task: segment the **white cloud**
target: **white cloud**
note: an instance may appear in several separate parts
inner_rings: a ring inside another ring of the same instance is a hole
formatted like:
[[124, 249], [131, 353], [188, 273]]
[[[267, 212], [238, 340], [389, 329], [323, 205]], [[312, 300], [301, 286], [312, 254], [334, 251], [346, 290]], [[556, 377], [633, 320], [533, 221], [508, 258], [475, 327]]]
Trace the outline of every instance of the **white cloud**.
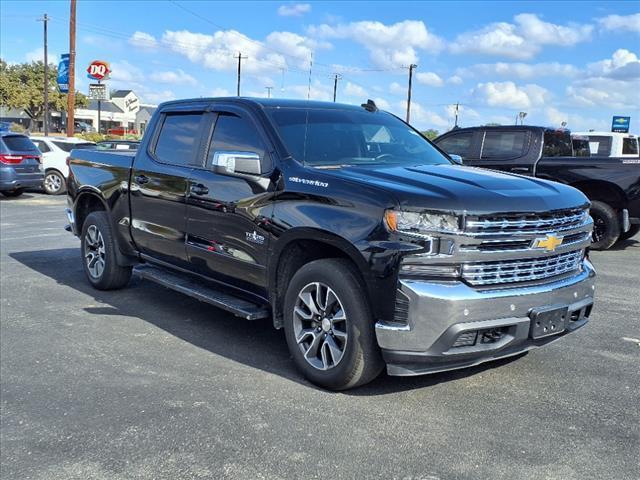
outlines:
[[231, 96], [231, 93], [227, 89], [220, 87], [216, 87], [209, 92], [210, 97], [224, 97]]
[[140, 31], [137, 31], [129, 38], [128, 43], [142, 49], [155, 49], [158, 45], [157, 39], [152, 35], [148, 33]]
[[[613, 54], [611, 58], [589, 64], [587, 68], [588, 73], [594, 76], [600, 76], [621, 79], [636, 79], [640, 78], [640, 60], [636, 54], [626, 49], [618, 49]], [[640, 90], [640, 85], [638, 86]]]
[[535, 14], [521, 14], [514, 17], [514, 23], [500, 22], [491, 24], [481, 29], [460, 34], [450, 47], [451, 52], [459, 54], [466, 53], [507, 57], [522, 60], [533, 58], [541, 49], [543, 45], [571, 46], [590, 39], [593, 26], [587, 25], [571, 24], [564, 26], [543, 21]]
[[478, 98], [487, 105], [492, 107], [521, 108], [528, 108], [543, 105], [549, 98], [550, 94], [546, 89], [535, 84], [530, 84], [522, 86], [518, 86], [514, 82], [508, 81], [506, 82], [495, 82], [479, 83], [473, 91], [473, 95]]
[[575, 105], [582, 107], [601, 107], [609, 109], [621, 109], [625, 111], [638, 111], [638, 93], [640, 90], [640, 83], [636, 81], [627, 81], [601, 77], [594, 77], [576, 81], [567, 87], [566, 94], [569, 100]]
[[278, 14], [281, 16], [290, 16], [299, 17], [311, 11], [312, 7], [309, 3], [301, 3], [295, 4], [289, 4], [281, 5], [278, 9]]
[[[39, 47], [25, 54], [25, 60], [28, 62], [42, 62], [44, 59], [44, 47]], [[53, 52], [49, 49], [47, 53], [48, 63], [51, 64], [56, 64], [56, 66], [59, 61], [59, 54]]]
[[166, 30], [163, 35], [162, 43], [168, 48], [177, 53], [184, 55], [191, 61], [217, 71], [231, 71], [237, 68], [237, 56], [240, 51], [247, 59], [243, 64], [243, 70], [248, 73], [272, 72], [288, 66], [292, 66], [303, 69], [307, 69], [311, 52], [316, 49], [328, 48], [332, 45], [325, 42], [318, 42], [291, 32], [272, 32], [263, 42], [253, 39], [235, 30], [218, 31], [211, 35], [193, 32], [187, 30], [175, 31]]
[[397, 82], [392, 82], [389, 86], [389, 90], [392, 94], [397, 95], [402, 95], [406, 94], [407, 88], [407, 87], [401, 85]]
[[626, 31], [640, 33], [640, 13], [633, 14], [624, 16], [620, 15], [609, 15], [598, 20], [598, 22], [602, 29], [609, 31]]
[[[312, 100], [328, 101], [332, 101], [333, 97], [333, 89], [327, 85], [323, 84], [317, 80], [314, 80], [311, 86], [309, 98]], [[308, 94], [309, 88], [307, 84], [300, 84], [296, 85], [292, 85], [285, 88], [284, 96], [288, 98], [299, 98], [306, 99]]]
[[552, 126], [557, 127], [561, 127], [563, 122], [566, 122], [566, 127], [576, 131], [588, 131], [589, 129], [600, 130], [606, 130], [608, 127], [607, 120], [590, 118], [584, 116], [580, 114], [575, 114], [561, 111], [553, 106], [545, 108], [544, 112], [545, 120]]
[[347, 81], [343, 93], [350, 97], [355, 97], [363, 100], [363, 103], [368, 95], [367, 91], [360, 85]]
[[449, 83], [453, 85], [459, 85], [463, 83], [463, 79], [458, 75], [454, 75], [447, 79], [447, 83]]
[[145, 77], [141, 69], [126, 61], [120, 61], [118, 62], [113, 62], [109, 65], [112, 71], [110, 75], [110, 80], [121, 83], [125, 87], [127, 83], [140, 82], [144, 81]]
[[563, 64], [556, 62], [531, 64], [518, 62], [510, 63], [499, 62], [490, 64], [478, 64], [456, 70], [458, 75], [469, 77], [478, 76], [489, 76], [494, 75], [512, 78], [526, 79], [538, 77], [555, 76], [573, 77], [579, 73], [579, 69], [573, 65], [569, 64]]
[[392, 107], [391, 106], [387, 100], [383, 98], [379, 97], [377, 97], [373, 99], [376, 104], [377, 107], [382, 110], [388, 110]]
[[189, 85], [194, 86], [198, 84], [197, 80], [192, 76], [186, 73], [183, 70], [179, 69], [176, 71], [170, 71], [156, 72], [151, 75], [152, 80], [159, 83], [173, 84], [178, 85], [178, 84]]
[[[411, 107], [411, 115], [410, 122], [412, 126], [423, 130], [428, 128], [445, 127], [449, 126], [450, 122], [437, 113], [429, 110], [424, 107], [418, 102], [412, 100]], [[402, 101], [395, 102], [393, 112], [394, 113], [401, 118], [404, 119], [406, 115], [406, 101]]]
[[416, 81], [421, 84], [433, 87], [440, 87], [444, 85], [444, 82], [440, 76], [433, 72], [420, 72], [416, 74]]
[[144, 103], [158, 104], [166, 101], [173, 100], [177, 98], [174, 92], [170, 90], [163, 90], [161, 91], [149, 91], [141, 92], [140, 95]]
[[388, 25], [375, 21], [361, 21], [335, 25], [324, 24], [317, 26], [311, 26], [308, 30], [310, 35], [319, 38], [327, 38], [350, 39], [362, 45], [369, 53], [372, 63], [381, 68], [397, 68], [418, 62], [418, 51], [422, 50], [432, 53], [436, 53], [443, 49], [443, 41], [438, 37], [430, 32], [422, 21], [407, 20]]

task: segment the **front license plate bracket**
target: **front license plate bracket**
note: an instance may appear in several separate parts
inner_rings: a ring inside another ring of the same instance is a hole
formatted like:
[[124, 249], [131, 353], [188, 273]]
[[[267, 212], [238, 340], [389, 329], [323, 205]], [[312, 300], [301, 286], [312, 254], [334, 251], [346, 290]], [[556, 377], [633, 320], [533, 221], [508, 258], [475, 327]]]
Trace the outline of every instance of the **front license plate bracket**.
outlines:
[[557, 306], [553, 307], [537, 309], [533, 309], [529, 316], [531, 320], [530, 333], [531, 338], [536, 339], [558, 334], [565, 330], [568, 311], [568, 307], [566, 306], [560, 307]]

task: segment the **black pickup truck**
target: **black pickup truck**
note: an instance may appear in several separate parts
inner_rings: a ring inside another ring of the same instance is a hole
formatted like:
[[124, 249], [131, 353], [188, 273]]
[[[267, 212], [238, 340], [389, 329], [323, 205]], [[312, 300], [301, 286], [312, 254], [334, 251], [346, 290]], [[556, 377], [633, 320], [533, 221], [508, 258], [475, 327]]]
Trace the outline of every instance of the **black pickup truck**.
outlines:
[[361, 107], [319, 102], [234, 98], [173, 101], [159, 106], [137, 152], [71, 151], [68, 187], [68, 229], [81, 238], [81, 256], [88, 281], [99, 290], [124, 287], [133, 273], [251, 320], [270, 317], [274, 328], [284, 328], [286, 341], [296, 366], [312, 381], [330, 389], [345, 389], [366, 383], [378, 375], [385, 364], [390, 375], [415, 375], [466, 367], [486, 361], [516, 355], [558, 339], [586, 324], [592, 308], [596, 274], [586, 255], [592, 228], [588, 199], [578, 190], [553, 182], [457, 165], [408, 125], [369, 102]]
[[478, 127], [454, 129], [435, 139], [434, 143], [445, 152], [462, 157], [464, 164], [527, 175], [559, 182], [575, 187], [584, 193], [591, 202], [591, 212], [594, 222], [592, 249], [608, 249], [619, 240], [625, 240], [640, 232], [640, 157], [574, 156], [570, 131], [565, 129], [554, 129], [532, 126], [482, 126]]

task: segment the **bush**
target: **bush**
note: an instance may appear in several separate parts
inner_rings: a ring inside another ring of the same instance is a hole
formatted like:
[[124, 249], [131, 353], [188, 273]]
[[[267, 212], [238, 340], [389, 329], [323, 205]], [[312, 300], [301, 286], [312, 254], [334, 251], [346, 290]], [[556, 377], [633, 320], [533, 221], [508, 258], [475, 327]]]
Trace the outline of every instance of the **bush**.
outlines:
[[96, 143], [107, 139], [107, 136], [96, 132], [86, 132], [84, 133], [80, 133], [75, 135], [75, 137], [80, 138], [87, 141], [94, 142]]
[[20, 133], [24, 133], [28, 130], [22, 125], [14, 122], [10, 124], [9, 129], [11, 132]]

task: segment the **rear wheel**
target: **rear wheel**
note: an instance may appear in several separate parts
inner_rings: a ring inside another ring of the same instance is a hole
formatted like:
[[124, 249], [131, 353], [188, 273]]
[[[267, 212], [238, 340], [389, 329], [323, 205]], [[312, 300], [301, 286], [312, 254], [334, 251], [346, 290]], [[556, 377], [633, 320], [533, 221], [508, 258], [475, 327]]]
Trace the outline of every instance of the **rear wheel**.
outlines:
[[617, 241], [620, 236], [621, 231], [620, 224], [616, 211], [606, 203], [598, 201], [593, 201], [591, 206], [590, 213], [594, 223], [593, 228], [591, 248], [595, 250], [605, 250], [611, 247]]
[[17, 189], [9, 191], [2, 191], [2, 194], [6, 197], [17, 197], [21, 196], [24, 192], [24, 189], [20, 188], [18, 189]]
[[117, 264], [116, 257], [117, 246], [112, 234], [107, 214], [103, 211], [98, 211], [90, 214], [85, 221], [83, 225], [81, 239], [81, 248], [84, 270], [88, 280], [96, 289], [103, 290], [119, 289], [126, 286], [130, 279], [132, 272], [132, 267], [124, 267]]
[[66, 182], [64, 176], [59, 172], [55, 170], [48, 170], [45, 175], [43, 186], [47, 194], [54, 195], [58, 195], [64, 193], [66, 190]]
[[640, 232], [640, 224], [633, 224], [635, 225], [631, 225], [630, 230], [626, 232], [621, 233], [619, 238], [618, 241], [621, 241], [626, 240], [634, 236]]
[[383, 363], [375, 338], [374, 324], [364, 289], [356, 271], [350, 263], [341, 259], [325, 259], [311, 262], [301, 268], [292, 278], [285, 295], [285, 334], [289, 349], [296, 365], [309, 380], [323, 387], [335, 390], [342, 390], [355, 387], [370, 382], [382, 371]]

